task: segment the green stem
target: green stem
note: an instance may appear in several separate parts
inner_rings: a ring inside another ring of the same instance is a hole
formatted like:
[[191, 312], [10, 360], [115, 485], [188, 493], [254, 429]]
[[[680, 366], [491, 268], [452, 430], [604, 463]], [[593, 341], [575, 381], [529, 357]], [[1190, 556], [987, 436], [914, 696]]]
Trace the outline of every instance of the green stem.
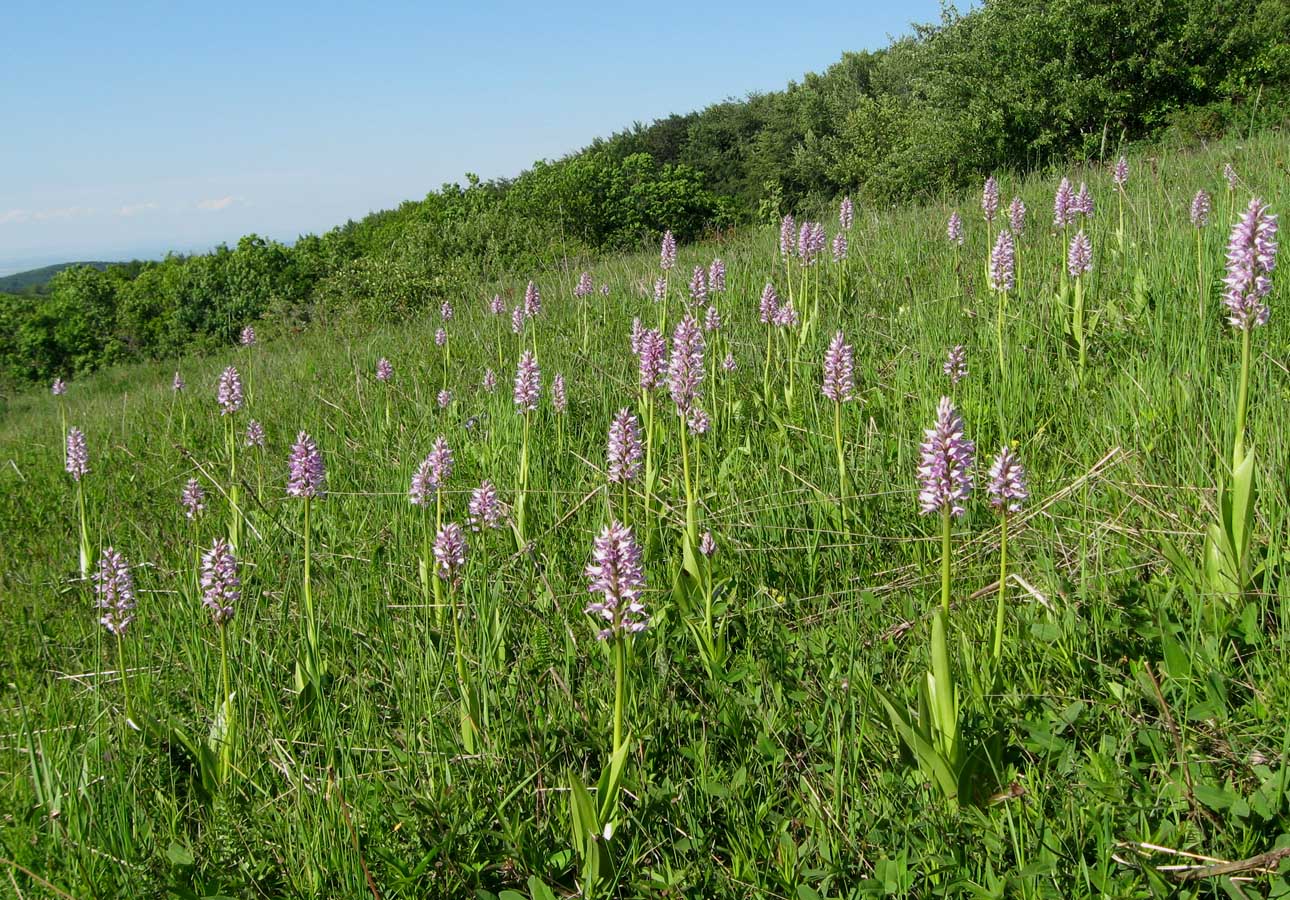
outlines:
[[120, 668], [124, 699], [124, 711], [127, 724], [131, 722], [131, 709], [128, 672], [124, 652], [124, 645], [121, 631], [116, 631], [116, 641], [118, 649], [118, 664]]
[[239, 504], [239, 493], [237, 469], [236, 436], [233, 421], [231, 417], [226, 420], [226, 433], [230, 464], [230, 487], [229, 491], [230, 505], [230, 543], [235, 551], [239, 549], [241, 529], [241, 516]]
[[615, 699], [613, 729], [613, 744], [611, 753], [616, 752], [622, 744], [623, 738], [623, 725], [626, 696], [626, 647], [624, 635], [620, 632], [614, 639], [615, 673]]
[[1203, 237], [1201, 228], [1196, 228], [1197, 263], [1198, 291], [1198, 318], [1203, 324], [1205, 316], [1205, 306], [1206, 296], [1203, 266]]
[[768, 322], [766, 327], [767, 333], [766, 352], [765, 357], [763, 379], [763, 396], [769, 399], [769, 388], [770, 370], [773, 347], [773, 332], [774, 328], [773, 323]]
[[[231, 770], [232, 745], [234, 732], [234, 723], [232, 719], [232, 705], [230, 701], [231, 694], [227, 663], [226, 634], [226, 625], [221, 624], [219, 629], [220, 643], [222, 699], [220, 706], [230, 715], [225, 724], [224, 739], [221, 748], [221, 770], [226, 778]], [[217, 718], [221, 710], [217, 709]]]
[[1004, 329], [1004, 317], [1007, 295], [1006, 291], [998, 291], [996, 328], [997, 332], [997, 345], [1000, 377], [1002, 381], [1005, 374]]
[[303, 584], [306, 607], [307, 625], [308, 632], [307, 641], [312, 663], [317, 664], [317, 635], [311, 589], [311, 531], [310, 522], [311, 498], [306, 497], [304, 507], [304, 579]]
[[531, 418], [530, 414], [526, 409], [524, 416], [522, 447], [520, 466], [520, 489], [516, 504], [516, 516], [517, 530], [519, 537], [520, 549], [524, 548], [526, 500], [529, 478], [529, 462], [530, 424]]
[[1241, 371], [1238, 392], [1236, 416], [1236, 430], [1233, 447], [1233, 472], [1245, 457], [1245, 436], [1251, 355], [1251, 329], [1248, 325], [1242, 332]]
[[951, 558], [950, 553], [951, 531], [951, 511], [947, 506], [942, 513], [942, 554], [941, 591], [942, 605], [944, 613], [948, 617], [950, 609]]
[[681, 435], [681, 444], [686, 500], [686, 532], [691, 548], [697, 550], [698, 542], [698, 534], [697, 513], [690, 467], [688, 448], [688, 432], [684, 415], [680, 414], [678, 418]]
[[1005, 506], [1001, 521], [1000, 558], [999, 587], [993, 647], [993, 658], [996, 668], [1001, 657], [1005, 616], [1008, 522], [1007, 511]]
[[81, 578], [86, 579], [89, 575], [89, 556], [90, 556], [87, 519], [87, 512], [83, 481], [78, 479], [76, 483], [77, 489], [77, 498], [79, 525], [79, 561]]
[[1078, 371], [1081, 379], [1085, 370], [1087, 341], [1084, 331], [1084, 297], [1082, 275], [1075, 278], [1073, 320], [1072, 332], [1078, 348]]
[[848, 493], [848, 476], [842, 440], [841, 425], [841, 403], [835, 400], [834, 409], [834, 435], [839, 474], [839, 504], [841, 509], [844, 535], [847, 535], [847, 527], [846, 504]]

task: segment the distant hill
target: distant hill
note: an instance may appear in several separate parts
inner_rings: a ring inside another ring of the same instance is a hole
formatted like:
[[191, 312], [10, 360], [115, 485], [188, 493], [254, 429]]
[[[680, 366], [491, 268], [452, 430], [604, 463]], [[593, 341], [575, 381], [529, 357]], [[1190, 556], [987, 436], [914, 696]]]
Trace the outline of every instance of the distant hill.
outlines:
[[77, 266], [88, 266], [104, 272], [110, 265], [118, 265], [118, 262], [98, 261], [75, 261], [55, 264], [0, 277], [0, 292], [15, 293], [42, 293], [45, 285], [59, 272], [65, 269]]

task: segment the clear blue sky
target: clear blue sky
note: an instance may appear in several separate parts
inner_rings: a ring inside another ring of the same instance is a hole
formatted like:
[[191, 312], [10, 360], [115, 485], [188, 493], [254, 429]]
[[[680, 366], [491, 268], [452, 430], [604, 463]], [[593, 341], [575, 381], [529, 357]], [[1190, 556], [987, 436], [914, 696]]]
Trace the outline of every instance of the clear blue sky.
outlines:
[[272, 3], [64, 3], [57, 0], [7, 0], [4, 21], [5, 74], [0, 81], [0, 273], [64, 259], [113, 258], [206, 248], [252, 231], [288, 241], [424, 194], [471, 171], [486, 178], [516, 174], [536, 159], [557, 157], [623, 127], [754, 91], [775, 90], [808, 71], [821, 71], [847, 51], [883, 46], [914, 22], [939, 18], [937, 1], [767, 3], [720, 0], [682, 5], [482, 2], [450, 4]]

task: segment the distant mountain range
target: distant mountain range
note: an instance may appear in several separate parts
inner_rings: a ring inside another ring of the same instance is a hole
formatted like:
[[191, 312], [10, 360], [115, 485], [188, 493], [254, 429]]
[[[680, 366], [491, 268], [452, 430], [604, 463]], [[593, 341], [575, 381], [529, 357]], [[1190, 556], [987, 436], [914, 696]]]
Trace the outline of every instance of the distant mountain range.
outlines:
[[77, 266], [89, 266], [102, 271], [113, 265], [121, 263], [105, 261], [76, 261], [59, 263], [16, 273], [0, 277], [0, 293], [20, 294], [25, 293], [42, 293], [43, 289], [56, 274], [65, 269]]

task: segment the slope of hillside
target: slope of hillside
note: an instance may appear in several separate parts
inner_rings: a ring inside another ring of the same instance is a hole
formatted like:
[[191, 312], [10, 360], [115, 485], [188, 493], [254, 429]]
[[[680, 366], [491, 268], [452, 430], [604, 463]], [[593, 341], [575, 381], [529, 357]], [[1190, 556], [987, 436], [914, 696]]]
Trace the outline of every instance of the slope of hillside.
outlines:
[[106, 261], [81, 261], [60, 263], [3, 276], [0, 276], [0, 293], [20, 294], [25, 293], [43, 293], [51, 279], [60, 272], [69, 268], [83, 266], [103, 271], [110, 266], [123, 264]]
[[[65, 395], [22, 393], [0, 417], [0, 626], [8, 641], [0, 716], [0, 841], [7, 878], [20, 896], [151, 897], [737, 898], [1282, 896], [1289, 889], [1275, 862], [1290, 835], [1284, 709], [1290, 693], [1290, 596], [1283, 545], [1290, 523], [1286, 290], [1281, 267], [1272, 274], [1269, 322], [1249, 332], [1248, 377], [1220, 284], [1230, 226], [1258, 195], [1285, 211], [1285, 133], [1267, 133], [1185, 154], [1131, 155], [1122, 192], [1102, 165], [1024, 179], [1001, 173], [991, 222], [981, 192], [890, 210], [860, 203], [845, 225], [833, 209], [817, 228], [750, 227], [725, 240], [682, 247], [669, 269], [656, 249], [576, 267], [477, 281], [397, 325], [317, 328], [289, 339], [101, 371], [70, 382]], [[1053, 224], [1060, 174], [1090, 202]], [[1248, 517], [1221, 513], [1244, 483], [1258, 488]], [[673, 342], [660, 388], [651, 326]], [[1239, 877], [1193, 867], [1248, 860]], [[1025, 470], [991, 465], [1005, 446]], [[962, 242], [946, 236], [951, 212], [960, 213]], [[945, 365], [961, 345], [966, 373]]]

